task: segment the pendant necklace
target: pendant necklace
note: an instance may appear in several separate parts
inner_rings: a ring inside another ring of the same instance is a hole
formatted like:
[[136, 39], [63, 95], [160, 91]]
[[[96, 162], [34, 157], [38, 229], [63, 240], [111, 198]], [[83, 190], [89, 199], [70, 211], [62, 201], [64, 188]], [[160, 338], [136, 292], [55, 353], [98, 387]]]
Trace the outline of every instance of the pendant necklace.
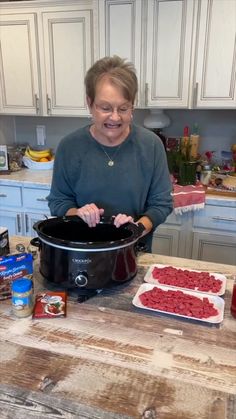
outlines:
[[106, 156], [107, 156], [108, 160], [108, 166], [112, 167], [112, 165], [113, 167], [115, 163], [114, 159], [118, 152], [122, 144], [122, 143], [120, 144], [114, 153], [115, 154], [111, 157], [106, 151], [103, 146], [99, 143], [98, 143]]

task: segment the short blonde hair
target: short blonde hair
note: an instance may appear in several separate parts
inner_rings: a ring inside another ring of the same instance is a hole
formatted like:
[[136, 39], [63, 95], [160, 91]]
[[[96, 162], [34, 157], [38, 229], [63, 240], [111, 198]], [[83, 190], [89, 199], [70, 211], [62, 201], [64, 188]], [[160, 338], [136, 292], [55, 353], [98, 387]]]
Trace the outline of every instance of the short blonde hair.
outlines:
[[90, 100], [92, 106], [95, 99], [96, 91], [96, 87], [98, 83], [101, 79], [106, 77], [112, 84], [120, 88], [123, 94], [124, 98], [134, 104], [134, 103], [138, 88], [138, 83], [135, 68], [133, 64], [117, 56], [111, 57], [105, 57], [96, 61], [93, 65], [87, 72], [85, 79], [86, 95]]

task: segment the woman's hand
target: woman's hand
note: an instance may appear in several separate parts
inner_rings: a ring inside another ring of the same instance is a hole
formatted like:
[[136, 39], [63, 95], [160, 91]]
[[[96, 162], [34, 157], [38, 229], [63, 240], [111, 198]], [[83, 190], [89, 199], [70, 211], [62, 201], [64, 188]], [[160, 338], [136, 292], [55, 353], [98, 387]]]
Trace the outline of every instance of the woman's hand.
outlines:
[[150, 219], [146, 216], [142, 216], [139, 220], [135, 222], [132, 216], [129, 216], [125, 214], [118, 214], [118, 215], [114, 217], [114, 225], [117, 227], [119, 227], [124, 224], [128, 222], [130, 222], [136, 224], [136, 225], [141, 224], [143, 229], [142, 234], [141, 236], [145, 236], [147, 234], [153, 229], [153, 225]]
[[134, 220], [132, 216], [129, 216], [125, 214], [119, 214], [114, 217], [114, 225], [117, 227], [119, 227], [124, 224], [128, 222], [130, 222], [134, 223]]
[[87, 223], [89, 227], [95, 227], [100, 221], [100, 216], [104, 214], [104, 209], [100, 208], [100, 209], [93, 203], [89, 204], [87, 204], [84, 206], [78, 209], [77, 208], [76, 215], [77, 215]]

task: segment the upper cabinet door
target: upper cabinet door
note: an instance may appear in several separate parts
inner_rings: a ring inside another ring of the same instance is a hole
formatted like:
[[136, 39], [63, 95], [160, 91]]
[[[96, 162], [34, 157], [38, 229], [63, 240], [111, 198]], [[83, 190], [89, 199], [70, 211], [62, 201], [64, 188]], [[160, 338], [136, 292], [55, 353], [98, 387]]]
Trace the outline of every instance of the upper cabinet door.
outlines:
[[44, 51], [45, 52], [46, 80], [47, 115], [72, 115], [88, 115], [89, 113], [86, 102], [86, 98], [84, 84], [84, 78], [87, 70], [92, 64], [93, 51], [92, 34], [93, 32], [91, 10], [77, 10], [73, 11], [63, 11], [47, 12], [43, 13]]
[[188, 102], [190, 79], [192, 37], [193, 28], [194, 6], [193, 0], [148, 0], [147, 39], [146, 58], [147, 62], [146, 85], [146, 105], [149, 107], [187, 108]]
[[236, 84], [235, 80], [236, 72], [236, 0], [205, 0], [200, 2], [200, 6], [198, 38], [196, 61], [196, 87], [197, 94], [195, 100], [195, 107], [202, 108], [235, 108], [236, 104]]
[[0, 84], [1, 88], [0, 97], [0, 112], [6, 114], [15, 114], [36, 115], [39, 111], [39, 75], [37, 59], [37, 51], [35, 25], [35, 14], [10, 14], [1, 14], [0, 19]]
[[99, 0], [98, 4], [99, 10], [100, 53], [100, 57], [117, 55], [130, 61], [134, 64], [139, 84], [139, 91], [137, 100], [137, 104], [140, 104], [140, 99], [142, 95], [141, 78], [141, 29], [142, 7], [142, 0]]

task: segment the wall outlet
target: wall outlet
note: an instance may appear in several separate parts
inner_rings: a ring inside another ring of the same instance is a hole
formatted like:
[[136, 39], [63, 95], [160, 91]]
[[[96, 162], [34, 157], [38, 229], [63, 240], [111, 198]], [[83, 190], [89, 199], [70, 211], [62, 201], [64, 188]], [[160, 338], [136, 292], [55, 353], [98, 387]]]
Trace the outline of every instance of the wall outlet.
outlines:
[[45, 145], [46, 143], [46, 133], [45, 126], [43, 125], [40, 125], [36, 126], [36, 132], [37, 144], [40, 145]]

